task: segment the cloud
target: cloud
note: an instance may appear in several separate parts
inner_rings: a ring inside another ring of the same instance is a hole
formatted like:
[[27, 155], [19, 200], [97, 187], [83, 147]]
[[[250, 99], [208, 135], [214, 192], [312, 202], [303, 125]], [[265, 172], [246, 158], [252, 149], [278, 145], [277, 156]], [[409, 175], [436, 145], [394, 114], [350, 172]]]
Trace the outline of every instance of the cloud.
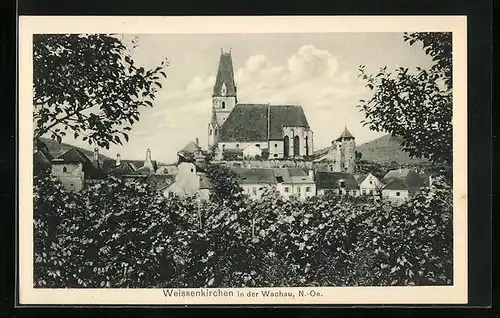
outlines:
[[288, 66], [292, 80], [298, 80], [313, 77], [320, 77], [333, 78], [337, 73], [339, 66], [337, 60], [329, 51], [316, 48], [314, 45], [305, 45], [300, 48], [298, 52], [288, 59]]
[[187, 92], [194, 92], [209, 91], [214, 86], [215, 82], [215, 76], [209, 76], [205, 78], [202, 76], [196, 76], [188, 83], [186, 88]]

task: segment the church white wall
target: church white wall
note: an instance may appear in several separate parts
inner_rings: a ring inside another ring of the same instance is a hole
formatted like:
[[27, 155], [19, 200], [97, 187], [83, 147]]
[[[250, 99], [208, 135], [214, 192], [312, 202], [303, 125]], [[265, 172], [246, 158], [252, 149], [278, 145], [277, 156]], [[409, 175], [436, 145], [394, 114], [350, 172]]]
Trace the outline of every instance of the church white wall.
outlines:
[[309, 152], [308, 150], [309, 155], [312, 155], [313, 151], [312, 143], [313, 139], [313, 135], [311, 131], [303, 127], [283, 127], [283, 137], [288, 136], [290, 140], [289, 147], [289, 156], [293, 158], [294, 152], [294, 144], [293, 139], [294, 141], [295, 136], [299, 136], [299, 156], [306, 156], [307, 152], [306, 145], [306, 136], [308, 140], [307, 145], [308, 143]]
[[261, 150], [262, 149], [267, 149], [268, 147], [268, 142], [266, 141], [253, 141], [249, 142], [219, 142], [218, 144], [218, 148], [220, 152], [224, 149], [234, 149], [232, 150], [238, 149], [242, 151], [252, 145], [256, 146], [259, 145]]

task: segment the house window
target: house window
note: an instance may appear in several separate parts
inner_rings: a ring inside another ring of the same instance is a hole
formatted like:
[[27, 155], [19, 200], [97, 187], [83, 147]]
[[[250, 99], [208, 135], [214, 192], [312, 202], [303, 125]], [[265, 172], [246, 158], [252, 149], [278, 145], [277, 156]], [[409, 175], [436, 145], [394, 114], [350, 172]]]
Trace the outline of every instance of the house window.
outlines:
[[225, 148], [225, 144], [223, 144], [222, 147], [223, 151]]
[[[225, 101], [222, 101], [222, 107], [220, 108], [225, 109]], [[224, 93], [224, 92], [223, 91], [223, 93]]]
[[190, 172], [194, 172], [194, 169], [193, 168], [189, 169], [192, 171]]
[[299, 187], [297, 187], [297, 192], [300, 193], [301, 192], [301, 188]]
[[366, 195], [366, 190], [362, 190], [362, 194], [365, 195]]
[[400, 192], [396, 192], [396, 196], [400, 196]]
[[253, 187], [252, 190], [253, 195], [257, 195], [257, 188], [255, 187]]
[[285, 187], [284, 189], [287, 194], [289, 191], [289, 187]]
[[277, 156], [278, 158], [278, 154], [277, 154], [272, 155], [276, 158]]
[[371, 185], [374, 183], [370, 180], [369, 183]]
[[311, 191], [310, 187], [306, 187], [306, 192], [310, 192]]
[[236, 144], [236, 149], [239, 149], [239, 144]]
[[278, 147], [278, 144], [275, 144], [274, 147]]
[[62, 171], [64, 172], [62, 173], [66, 173], [67, 171], [67, 167], [63, 167]]
[[278, 183], [282, 183], [283, 181], [283, 177], [281, 176], [277, 176], [276, 179]]
[[372, 195], [373, 195], [373, 190], [369, 190], [369, 194]]
[[217, 135], [218, 131], [219, 130], [215, 129], [215, 135]]

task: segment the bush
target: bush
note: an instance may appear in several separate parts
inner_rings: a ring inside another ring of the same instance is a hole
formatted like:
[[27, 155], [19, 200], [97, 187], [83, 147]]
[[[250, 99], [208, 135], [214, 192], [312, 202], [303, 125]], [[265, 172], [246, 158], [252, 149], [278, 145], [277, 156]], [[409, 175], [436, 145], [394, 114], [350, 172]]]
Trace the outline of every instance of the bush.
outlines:
[[[452, 203], [451, 188], [437, 178], [432, 187], [424, 189], [413, 199], [399, 205], [384, 201], [377, 203], [365, 198], [331, 195], [301, 201], [295, 198], [286, 201], [275, 191], [268, 191], [260, 201], [247, 201], [235, 186], [233, 194], [210, 202], [199, 202], [193, 199], [162, 199], [148, 186], [140, 184], [125, 184], [109, 181], [97, 184], [78, 193], [67, 193], [56, 180], [46, 175], [35, 177], [35, 250], [35, 287], [187, 287], [320, 286], [439, 285], [452, 284]], [[222, 177], [226, 171], [222, 167], [209, 172]]]

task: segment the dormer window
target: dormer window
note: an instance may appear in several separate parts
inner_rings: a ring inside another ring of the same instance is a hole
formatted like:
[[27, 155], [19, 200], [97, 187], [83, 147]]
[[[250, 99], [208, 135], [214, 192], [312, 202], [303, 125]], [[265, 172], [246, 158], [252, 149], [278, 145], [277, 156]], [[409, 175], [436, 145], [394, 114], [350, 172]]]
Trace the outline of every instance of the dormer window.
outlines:
[[64, 172], [62, 173], [67, 173], [67, 167], [63, 167], [62, 171]]
[[345, 188], [346, 185], [344, 180], [340, 180], [339, 183], [339, 184], [341, 188]]

